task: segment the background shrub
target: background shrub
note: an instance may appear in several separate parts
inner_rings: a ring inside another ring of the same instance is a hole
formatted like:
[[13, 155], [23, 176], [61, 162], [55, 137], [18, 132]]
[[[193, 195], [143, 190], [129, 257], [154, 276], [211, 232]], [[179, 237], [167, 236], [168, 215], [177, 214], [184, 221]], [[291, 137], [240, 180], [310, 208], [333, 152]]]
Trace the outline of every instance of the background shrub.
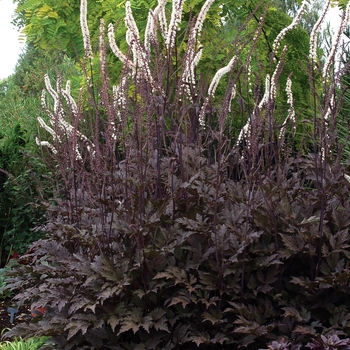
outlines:
[[48, 74], [56, 79], [59, 74], [63, 77], [72, 76], [80, 83], [81, 77], [79, 72], [75, 67], [75, 63], [63, 55], [57, 53], [49, 58], [43, 50], [37, 49], [32, 45], [27, 45], [16, 66], [14, 74], [0, 82], [0, 210], [1, 214], [0, 223], [0, 263], [3, 267], [14, 253], [23, 254], [31, 243], [42, 237], [39, 226], [44, 219], [44, 208], [52, 186], [46, 183], [50, 182], [50, 171], [39, 157], [40, 151], [35, 143], [35, 137], [38, 131], [37, 117], [45, 115], [40, 102], [40, 97], [45, 84], [43, 80], [44, 75]]
[[2, 140], [0, 140], [0, 208], [2, 215], [0, 221], [0, 233], [1, 241], [0, 258], [1, 264], [5, 265], [11, 256], [15, 251], [20, 254], [24, 253], [30, 244], [42, 236], [39, 231], [33, 233], [33, 228], [37, 226], [43, 220], [44, 210], [40, 198], [39, 183], [41, 179], [40, 169], [44, 169], [43, 163], [26, 148], [28, 141], [26, 130], [23, 129], [20, 124], [15, 124], [12, 129], [9, 128], [5, 129], [6, 135], [2, 135]]

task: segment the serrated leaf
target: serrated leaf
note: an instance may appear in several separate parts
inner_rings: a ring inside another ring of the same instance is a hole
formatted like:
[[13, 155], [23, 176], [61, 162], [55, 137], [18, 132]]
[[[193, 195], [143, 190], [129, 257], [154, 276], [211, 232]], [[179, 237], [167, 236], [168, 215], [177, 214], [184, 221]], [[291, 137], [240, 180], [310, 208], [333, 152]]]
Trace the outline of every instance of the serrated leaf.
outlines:
[[198, 347], [202, 344], [204, 343], [208, 343], [210, 339], [210, 337], [208, 333], [201, 333], [199, 334], [190, 336], [189, 339], [191, 341], [195, 343]]
[[130, 330], [133, 330], [134, 334], [138, 331], [142, 324], [142, 309], [140, 308], [134, 308], [130, 311], [128, 311], [127, 315], [122, 319], [121, 323], [121, 327], [118, 334], [120, 334], [126, 332]]
[[170, 299], [170, 304], [169, 302], [168, 307], [172, 306], [173, 305], [181, 304], [184, 309], [189, 303], [190, 305], [191, 301], [188, 297], [184, 296], [177, 296], [179, 297], [174, 297]]
[[142, 310], [139, 308], [135, 308], [131, 311], [127, 313], [129, 314], [123, 319], [121, 323], [121, 327], [118, 334], [120, 334], [128, 331], [131, 330], [136, 334], [136, 333], [141, 327], [147, 331], [149, 334], [149, 329], [153, 324], [152, 317], [148, 315], [144, 317], [142, 317]]
[[252, 334], [253, 332], [251, 327], [249, 326], [239, 326], [238, 328], [237, 326], [234, 330], [235, 333]]
[[202, 288], [203, 288], [207, 290], [215, 290], [216, 288], [217, 278], [214, 274], [206, 273], [208, 272], [199, 271], [199, 278], [201, 285], [202, 283]]
[[135, 295], [140, 299], [142, 299], [145, 295], [146, 294], [144, 290], [140, 289], [138, 289], [134, 291], [133, 294]]
[[218, 343], [222, 345], [225, 341], [229, 340], [227, 336], [226, 335], [221, 333], [217, 333], [213, 339], [211, 339], [211, 343], [215, 344]]
[[153, 323], [153, 328], [154, 326], [155, 330], [160, 331], [162, 330], [167, 332], [170, 333], [167, 323], [167, 319], [166, 316], [164, 316], [162, 317]]
[[305, 242], [300, 236], [296, 235], [292, 236], [287, 234], [280, 234], [281, 237], [286, 248], [286, 249], [296, 252], [302, 251], [305, 245]]
[[95, 313], [96, 307], [99, 303], [97, 301], [96, 303], [88, 304], [85, 306], [84, 311], [86, 311], [90, 310], [94, 313]]
[[299, 325], [295, 327], [294, 332], [299, 333], [306, 334], [310, 334], [315, 336], [318, 334], [314, 331], [313, 327], [309, 326], [305, 326]]
[[118, 269], [118, 271], [112, 262], [108, 258], [103, 255], [100, 255], [96, 257], [94, 262], [90, 265], [93, 271], [98, 274], [110, 281], [115, 282], [119, 282], [121, 277], [122, 275], [123, 277], [123, 271]]
[[166, 313], [167, 312], [163, 309], [161, 308], [157, 308], [153, 310], [150, 314], [150, 317], [151, 315], [153, 321], [155, 321], [161, 319]]
[[313, 289], [317, 284], [317, 282], [313, 281], [309, 281], [311, 280], [307, 277], [303, 277], [303, 276], [301, 277], [294, 277], [291, 279], [291, 283], [293, 283], [299, 285], [308, 289]]
[[107, 321], [107, 323], [111, 326], [113, 333], [114, 331], [116, 327], [116, 326], [120, 324], [121, 320], [118, 316], [114, 315], [113, 315], [112, 316], [111, 315]]
[[278, 259], [280, 259], [279, 254], [271, 254], [273, 255], [262, 257], [257, 259], [257, 263], [262, 267], [267, 266], [278, 264], [283, 264], [283, 262]]
[[222, 315], [221, 311], [217, 310], [213, 310], [212, 312], [206, 312], [208, 311], [203, 312], [202, 317], [204, 321], [208, 321], [211, 322], [212, 325], [216, 325], [215, 324], [224, 322], [225, 320], [222, 319]]
[[156, 274], [153, 278], [154, 279], [162, 279], [160, 278], [170, 279], [174, 276], [168, 272], [160, 272]]
[[301, 321], [303, 320], [299, 312], [299, 311], [292, 307], [285, 307], [281, 309], [284, 310], [284, 317], [291, 317], [297, 320], [297, 321]]
[[318, 223], [320, 222], [320, 217], [316, 216], [311, 216], [311, 217], [303, 219], [301, 223], [300, 224], [300, 225], [304, 225]]
[[80, 309], [85, 308], [85, 307], [89, 302], [90, 304], [90, 300], [85, 298], [81, 296], [76, 298], [72, 301], [70, 308], [69, 306], [68, 314], [72, 314], [74, 313]]
[[101, 291], [98, 295], [98, 300], [102, 302], [115, 296], [120, 294], [123, 291], [124, 287], [128, 286], [129, 284], [129, 282], [122, 282], [124, 283], [119, 283], [114, 285], [109, 283], [105, 284], [101, 289]]
[[143, 328], [147, 331], [148, 334], [149, 332], [150, 327], [154, 324], [153, 323], [151, 316], [146, 316], [142, 318], [142, 322], [141, 324]]
[[134, 320], [130, 319], [126, 320], [124, 320], [120, 329], [118, 333], [118, 335], [119, 335], [130, 330], [132, 330], [135, 335], [140, 328], [141, 326], [141, 324], [137, 324]]
[[83, 336], [87, 331], [90, 325], [91, 326], [90, 322], [89, 322], [82, 320], [77, 320], [75, 321], [71, 321], [68, 323], [64, 329], [65, 331], [68, 330], [68, 334], [67, 339], [68, 341], [70, 339], [80, 331], [82, 334]]

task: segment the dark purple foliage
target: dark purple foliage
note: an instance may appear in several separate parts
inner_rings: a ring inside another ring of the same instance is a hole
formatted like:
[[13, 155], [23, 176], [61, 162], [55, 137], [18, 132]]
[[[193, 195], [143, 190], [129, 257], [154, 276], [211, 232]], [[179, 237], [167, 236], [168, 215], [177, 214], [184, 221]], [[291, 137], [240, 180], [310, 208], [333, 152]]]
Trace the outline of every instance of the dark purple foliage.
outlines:
[[311, 349], [318, 350], [349, 350], [350, 348], [350, 340], [349, 338], [343, 339], [339, 339], [339, 337], [335, 334], [327, 337], [322, 335], [321, 335], [319, 339], [314, 339], [306, 345], [306, 347]]

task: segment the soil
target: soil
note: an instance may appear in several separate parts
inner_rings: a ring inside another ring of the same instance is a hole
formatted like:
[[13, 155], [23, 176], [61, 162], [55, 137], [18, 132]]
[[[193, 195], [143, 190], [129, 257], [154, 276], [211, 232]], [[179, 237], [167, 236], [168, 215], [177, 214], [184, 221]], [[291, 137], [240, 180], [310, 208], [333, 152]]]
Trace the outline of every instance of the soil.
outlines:
[[0, 301], [0, 333], [5, 331], [6, 329], [10, 329], [15, 325], [21, 322], [27, 322], [32, 318], [31, 315], [29, 308], [25, 306], [20, 307], [15, 315], [13, 323], [10, 322], [10, 313], [7, 311], [9, 307], [16, 307], [10, 299], [8, 300], [4, 300]]

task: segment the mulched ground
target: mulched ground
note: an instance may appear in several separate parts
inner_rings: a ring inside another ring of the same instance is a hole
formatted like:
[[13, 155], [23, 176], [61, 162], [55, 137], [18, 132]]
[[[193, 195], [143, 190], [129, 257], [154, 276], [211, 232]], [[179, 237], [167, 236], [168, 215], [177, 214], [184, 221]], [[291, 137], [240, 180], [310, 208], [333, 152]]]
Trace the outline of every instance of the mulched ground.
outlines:
[[20, 322], [28, 322], [31, 318], [31, 316], [29, 308], [24, 306], [20, 307], [18, 313], [15, 314], [14, 321], [12, 324], [10, 321], [10, 315], [7, 310], [10, 307], [16, 307], [11, 300], [2, 300], [4, 301], [0, 301], [0, 334], [2, 330], [11, 329], [12, 327]]

